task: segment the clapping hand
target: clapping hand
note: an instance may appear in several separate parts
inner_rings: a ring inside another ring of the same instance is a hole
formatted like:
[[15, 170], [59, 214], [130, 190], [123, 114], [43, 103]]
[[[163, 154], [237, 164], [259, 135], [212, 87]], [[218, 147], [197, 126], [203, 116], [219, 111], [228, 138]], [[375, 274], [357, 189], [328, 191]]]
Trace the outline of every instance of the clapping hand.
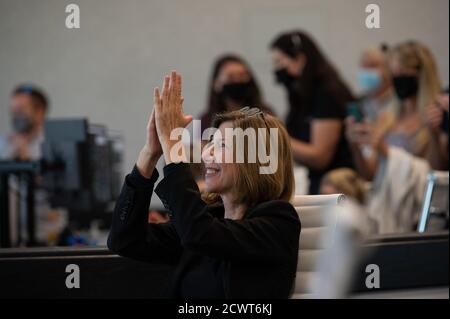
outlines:
[[182, 147], [180, 153], [172, 152], [171, 151], [177, 143], [181, 143], [181, 141], [174, 139], [170, 140], [172, 131], [177, 128], [185, 128], [192, 120], [192, 116], [185, 116], [182, 109], [183, 99], [181, 92], [181, 76], [174, 71], [168, 76], [164, 77], [162, 95], [158, 87], [154, 91], [154, 105], [148, 121], [146, 132], [146, 142], [139, 155], [136, 165], [139, 171], [144, 177], [149, 178], [152, 176], [154, 169], [159, 158], [163, 155], [167, 164], [186, 160]]
[[181, 147], [179, 152], [174, 152], [172, 151], [174, 147], [181, 145], [181, 138], [178, 134], [175, 138], [170, 135], [176, 129], [185, 128], [192, 120], [192, 116], [183, 114], [183, 112], [182, 81], [181, 76], [176, 71], [172, 71], [170, 76], [165, 76], [163, 84], [162, 92], [160, 92], [159, 88], [155, 88], [154, 93], [155, 117], [156, 129], [166, 163], [178, 162], [186, 160], [183, 148]]

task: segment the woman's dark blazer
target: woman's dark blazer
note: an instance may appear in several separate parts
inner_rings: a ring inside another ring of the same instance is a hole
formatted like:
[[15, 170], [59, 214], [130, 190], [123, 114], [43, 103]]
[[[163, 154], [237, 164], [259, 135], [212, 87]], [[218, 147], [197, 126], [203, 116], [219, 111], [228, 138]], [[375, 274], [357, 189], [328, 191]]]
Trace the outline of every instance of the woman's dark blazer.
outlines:
[[290, 203], [278, 200], [261, 203], [249, 209], [242, 220], [224, 219], [224, 209], [222, 204], [208, 205], [202, 200], [197, 186], [190, 172], [188, 164], [181, 163], [167, 165], [164, 169], [164, 178], [158, 185], [155, 191], [171, 214], [171, 222], [160, 224], [148, 224], [148, 210], [154, 184], [159, 177], [156, 168], [150, 180], [140, 175], [136, 167], [126, 178], [114, 211], [111, 229], [108, 240], [109, 249], [122, 256], [149, 262], [175, 264], [176, 269], [167, 292], [167, 297], [175, 298], [179, 297], [180, 283], [185, 271], [189, 269], [190, 262], [200, 255], [221, 260], [220, 275], [222, 277], [225, 297], [230, 298], [288, 298], [294, 283], [297, 265], [300, 233], [301, 226], [297, 213]]

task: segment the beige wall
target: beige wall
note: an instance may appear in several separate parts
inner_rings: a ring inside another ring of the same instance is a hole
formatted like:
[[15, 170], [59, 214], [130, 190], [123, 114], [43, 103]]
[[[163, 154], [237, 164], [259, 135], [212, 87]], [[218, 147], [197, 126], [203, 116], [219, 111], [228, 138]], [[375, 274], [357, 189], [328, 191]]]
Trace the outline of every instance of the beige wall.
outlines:
[[[436, 57], [443, 82], [448, 85], [449, 29], [449, 0], [400, 0], [378, 1], [344, 0], [178, 0], [145, 1], [141, 0], [0, 0], [0, 134], [8, 131], [9, 121], [7, 111], [9, 91], [19, 82], [31, 81], [43, 86], [52, 98], [51, 117], [86, 116], [92, 121], [106, 124], [111, 128], [122, 131], [126, 140], [126, 166], [131, 167], [144, 140], [144, 128], [152, 102], [152, 88], [159, 84], [164, 72], [176, 68], [184, 75], [186, 106], [188, 112], [198, 116], [204, 107], [206, 96], [206, 87], [211, 65], [215, 57], [223, 52], [234, 51], [242, 54], [250, 61], [262, 84], [268, 101], [282, 116], [286, 111], [283, 90], [274, 86], [267, 47], [272, 38], [283, 29], [302, 28], [314, 35], [349, 83], [357, 90], [355, 80], [359, 53], [364, 47], [384, 41], [390, 44], [407, 39], [418, 39], [430, 46]], [[381, 6], [381, 30], [369, 30], [365, 28], [365, 6], [373, 1]], [[65, 28], [65, 6], [71, 2], [79, 4], [81, 11], [81, 30], [69, 30]]]

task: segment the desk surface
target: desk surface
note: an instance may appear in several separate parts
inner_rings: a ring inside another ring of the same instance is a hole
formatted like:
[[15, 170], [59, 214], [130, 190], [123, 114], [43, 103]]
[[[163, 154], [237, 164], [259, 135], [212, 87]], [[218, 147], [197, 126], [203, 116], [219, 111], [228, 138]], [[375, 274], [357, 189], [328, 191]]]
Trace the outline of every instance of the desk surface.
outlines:
[[[28, 248], [0, 249], [0, 298], [161, 298], [161, 294], [173, 272], [173, 268], [167, 265], [139, 262], [117, 256], [105, 247], [53, 247], [49, 248]], [[393, 235], [370, 239], [364, 246], [370, 256], [363, 261], [355, 274], [355, 284], [351, 298], [448, 298], [448, 275], [449, 233]], [[367, 264], [377, 264], [382, 270], [382, 286], [377, 292], [368, 290], [364, 283], [367, 275], [365, 270]], [[67, 276], [66, 267], [70, 264], [78, 265], [82, 274], [82, 289], [68, 290], [64, 284]]]

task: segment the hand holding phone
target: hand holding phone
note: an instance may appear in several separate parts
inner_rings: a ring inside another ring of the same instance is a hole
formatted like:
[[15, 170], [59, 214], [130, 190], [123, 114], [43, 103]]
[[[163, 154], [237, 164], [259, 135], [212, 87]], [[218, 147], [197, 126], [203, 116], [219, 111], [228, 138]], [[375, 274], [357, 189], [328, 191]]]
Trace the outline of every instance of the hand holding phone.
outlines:
[[360, 123], [363, 121], [364, 117], [364, 116], [361, 110], [359, 103], [355, 102], [350, 102], [352, 103], [348, 103], [347, 108], [347, 115], [353, 117], [355, 120], [355, 122]]

